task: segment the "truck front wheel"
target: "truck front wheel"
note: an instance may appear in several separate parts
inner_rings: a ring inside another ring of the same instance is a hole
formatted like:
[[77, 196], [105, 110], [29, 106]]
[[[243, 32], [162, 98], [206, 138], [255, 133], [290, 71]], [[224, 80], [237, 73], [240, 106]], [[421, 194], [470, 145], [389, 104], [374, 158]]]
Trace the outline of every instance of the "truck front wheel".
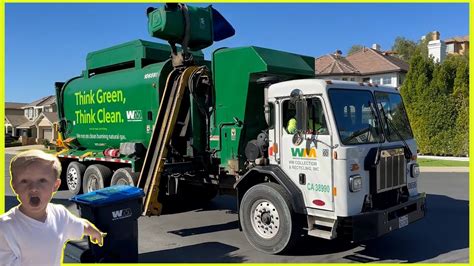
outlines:
[[263, 183], [251, 187], [244, 195], [240, 204], [239, 217], [243, 231], [249, 243], [258, 250], [271, 254], [277, 254], [286, 251], [292, 247], [298, 238], [298, 229], [293, 218], [293, 211], [289, 200], [289, 196], [280, 185], [273, 183]]
[[110, 179], [112, 173], [110, 169], [106, 166], [98, 164], [88, 166], [84, 174], [83, 187], [83, 192], [86, 193], [97, 190], [109, 185]]
[[79, 194], [81, 192], [83, 176], [86, 169], [86, 166], [81, 163], [77, 162], [70, 162], [68, 166], [66, 172], [66, 183], [69, 191], [75, 195]]

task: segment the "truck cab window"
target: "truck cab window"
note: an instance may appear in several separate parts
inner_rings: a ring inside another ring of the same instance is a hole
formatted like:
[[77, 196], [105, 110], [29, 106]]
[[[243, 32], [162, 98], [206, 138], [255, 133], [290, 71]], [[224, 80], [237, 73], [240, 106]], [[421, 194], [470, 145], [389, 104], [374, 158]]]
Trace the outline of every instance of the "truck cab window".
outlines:
[[335, 116], [337, 129], [342, 143], [345, 145], [350, 145], [374, 143], [379, 143], [382, 139], [379, 128], [380, 130], [379, 122], [372, 108], [374, 101], [371, 91], [338, 89], [331, 89], [329, 93], [332, 110]]
[[317, 134], [328, 135], [329, 133], [323, 108], [321, 101], [319, 98], [313, 98], [307, 100], [308, 112], [308, 124], [307, 129], [308, 127], [308, 133], [315, 134]]

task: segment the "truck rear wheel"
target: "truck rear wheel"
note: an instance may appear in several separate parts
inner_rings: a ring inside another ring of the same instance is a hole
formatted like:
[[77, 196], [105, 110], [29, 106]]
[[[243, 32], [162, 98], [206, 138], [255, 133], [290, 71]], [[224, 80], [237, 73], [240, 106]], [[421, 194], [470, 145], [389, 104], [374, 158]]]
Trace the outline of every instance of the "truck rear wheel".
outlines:
[[111, 179], [111, 186], [116, 185], [128, 185], [133, 186], [136, 184], [137, 176], [138, 178], [138, 173], [134, 173], [131, 168], [126, 167], [128, 168], [120, 168], [115, 171]]
[[298, 238], [298, 231], [289, 199], [289, 196], [280, 185], [273, 183], [263, 183], [251, 187], [244, 195], [240, 204], [239, 217], [244, 234], [251, 245], [260, 251], [271, 254], [277, 254], [286, 251], [292, 247]]
[[66, 175], [66, 182], [68, 190], [75, 195], [79, 194], [82, 190], [82, 182], [85, 170], [86, 170], [86, 166], [81, 163], [77, 162], [70, 162], [67, 168]]
[[84, 174], [83, 187], [83, 192], [86, 193], [103, 188], [109, 185], [110, 181], [110, 178], [112, 174], [111, 170], [106, 166], [98, 164], [88, 166]]

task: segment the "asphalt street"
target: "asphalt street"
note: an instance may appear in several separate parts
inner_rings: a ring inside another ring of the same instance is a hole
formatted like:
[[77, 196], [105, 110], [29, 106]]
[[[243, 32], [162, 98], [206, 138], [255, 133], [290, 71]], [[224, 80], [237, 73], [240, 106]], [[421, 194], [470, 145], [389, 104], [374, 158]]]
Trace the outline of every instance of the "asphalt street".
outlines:
[[[268, 255], [255, 250], [247, 241], [243, 233], [238, 230], [235, 198], [230, 196], [219, 196], [204, 206], [189, 206], [193, 204], [184, 204], [176, 206], [165, 206], [164, 214], [157, 217], [139, 217], [139, 262], [177, 262], [181, 263], [194, 262], [210, 263], [215, 262], [264, 262], [268, 263], [303, 262], [310, 263], [337, 262], [341, 263], [356, 262], [453, 262], [465, 263], [469, 261], [469, 223], [468, 218], [469, 176], [467, 172], [422, 172], [419, 183], [419, 191], [427, 192], [427, 216], [422, 220], [378, 239], [357, 244], [338, 241], [328, 241], [309, 237], [302, 240], [295, 251], [284, 255]], [[82, 250], [88, 245], [84, 240], [68, 244], [64, 258], [64, 262], [77, 262]], [[5, 203], [6, 210], [18, 204], [9, 186], [8, 164], [13, 155], [6, 154], [5, 188], [6, 192]], [[54, 202], [66, 205], [71, 212], [78, 213], [76, 206], [67, 200], [72, 196], [68, 191], [59, 191], [54, 198]]]

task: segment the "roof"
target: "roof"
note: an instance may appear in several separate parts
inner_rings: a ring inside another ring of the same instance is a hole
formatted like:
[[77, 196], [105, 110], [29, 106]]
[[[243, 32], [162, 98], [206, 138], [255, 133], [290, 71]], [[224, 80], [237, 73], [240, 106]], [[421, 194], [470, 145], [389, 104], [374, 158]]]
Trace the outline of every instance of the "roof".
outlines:
[[23, 107], [24, 108], [31, 107], [42, 106], [46, 106], [50, 105], [56, 101], [56, 97], [53, 95], [49, 95], [51, 96], [47, 96], [33, 102]]
[[458, 36], [446, 39], [445, 42], [445, 43], [458, 42], [469, 42], [469, 35], [464, 35], [466, 36]]
[[58, 117], [57, 112], [42, 112], [32, 121], [34, 125], [35, 124], [39, 122], [44, 118], [46, 118], [49, 122], [53, 124], [57, 122], [58, 122]]
[[9, 122], [12, 126], [16, 127], [24, 123], [28, 122], [28, 119], [23, 115], [9, 114], [5, 114], [5, 117]]
[[334, 75], [341, 74], [350, 74], [359, 75], [360, 73], [347, 59], [338, 55], [330, 54], [318, 58], [315, 60], [316, 72], [317, 75], [323, 75], [330, 74]]
[[5, 109], [19, 109], [21, 110], [23, 106], [27, 105], [27, 103], [23, 103], [9, 102], [5, 102]]
[[58, 116], [57, 112], [43, 112], [42, 114], [52, 123], [54, 123], [58, 121]]
[[32, 128], [30, 127], [34, 126], [34, 121], [28, 121], [18, 126], [17, 128]]
[[316, 59], [316, 75], [322, 76], [333, 75], [364, 75], [397, 72], [407, 72], [409, 68], [409, 64], [406, 62], [398, 58], [391, 55], [393, 51], [383, 52], [370, 48], [364, 48], [346, 57], [339, 56], [331, 54], [320, 57]]
[[347, 60], [364, 75], [369, 74], [381, 73], [396, 72], [407, 72], [409, 68], [409, 64], [406, 62], [398, 58], [376, 50], [369, 48], [364, 48], [348, 56]]

